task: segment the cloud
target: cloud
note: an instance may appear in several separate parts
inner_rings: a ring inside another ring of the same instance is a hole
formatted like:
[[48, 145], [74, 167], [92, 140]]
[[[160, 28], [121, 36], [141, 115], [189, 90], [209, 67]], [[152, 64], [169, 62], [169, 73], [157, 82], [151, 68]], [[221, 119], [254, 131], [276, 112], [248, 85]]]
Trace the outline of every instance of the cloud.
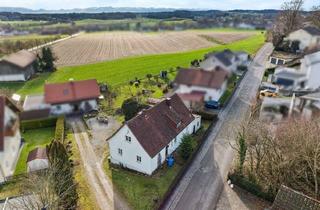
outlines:
[[[283, 1], [275, 0], [269, 0], [265, 1], [261, 0], [195, 0], [175, 0], [177, 1], [169, 0], [0, 0], [0, 6], [17, 7], [23, 7], [35, 9], [70, 9], [75, 8], [98, 7], [106, 6], [121, 7], [146, 7], [179, 8], [186, 8], [215, 9], [225, 10], [236, 9], [279, 9]], [[315, 0], [305, 0], [305, 8], [309, 9], [315, 4]]]

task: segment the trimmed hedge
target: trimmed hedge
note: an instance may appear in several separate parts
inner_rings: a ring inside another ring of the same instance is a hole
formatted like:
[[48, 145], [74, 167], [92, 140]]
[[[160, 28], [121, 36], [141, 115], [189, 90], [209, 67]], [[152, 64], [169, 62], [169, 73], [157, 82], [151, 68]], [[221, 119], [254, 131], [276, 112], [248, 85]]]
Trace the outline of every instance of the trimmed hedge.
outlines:
[[275, 195], [270, 192], [264, 192], [261, 186], [256, 183], [252, 182], [245, 177], [241, 175], [235, 174], [229, 174], [228, 177], [228, 179], [230, 179], [232, 183], [249, 192], [259, 197], [268, 201], [273, 202], [275, 197]]
[[57, 119], [56, 117], [51, 117], [51, 118], [36, 120], [31, 120], [21, 121], [21, 128], [23, 131], [26, 130], [36, 129], [41, 128], [52, 127], [56, 125]]
[[59, 116], [56, 122], [55, 136], [55, 140], [64, 142], [64, 138], [65, 132], [64, 134], [65, 128], [65, 120], [64, 116]]

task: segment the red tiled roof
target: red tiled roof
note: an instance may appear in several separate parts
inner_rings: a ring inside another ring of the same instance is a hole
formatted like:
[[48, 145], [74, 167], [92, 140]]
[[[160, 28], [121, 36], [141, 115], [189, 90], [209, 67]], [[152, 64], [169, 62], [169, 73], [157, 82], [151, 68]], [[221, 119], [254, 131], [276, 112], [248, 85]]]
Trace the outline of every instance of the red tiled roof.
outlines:
[[0, 95], [0, 151], [2, 151], [4, 150], [4, 146], [5, 130], [4, 119], [5, 121], [5, 106], [9, 106], [14, 111], [19, 112], [20, 110], [13, 102], [6, 97]]
[[100, 95], [100, 90], [97, 82], [94, 78], [93, 80], [73, 81], [65, 83], [47, 84], [45, 85], [44, 89], [45, 95], [45, 102], [49, 104], [56, 104], [74, 102], [78, 101], [98, 98]]
[[172, 139], [173, 139], [194, 120], [194, 117], [188, 109], [183, 103], [177, 94], [175, 94], [169, 99], [163, 101], [153, 107], [149, 109], [144, 111], [126, 123], [134, 135], [145, 150], [151, 157], [153, 157], [169, 144]]
[[219, 89], [222, 85], [228, 76], [229, 72], [225, 70], [221, 69], [213, 71], [207, 71], [200, 69], [181, 69], [178, 73], [177, 77], [176, 75], [175, 83], [180, 84], [195, 86], [199, 86], [209, 88]]
[[38, 147], [39, 148], [36, 148], [30, 152], [29, 152], [28, 156], [27, 161], [28, 162], [38, 159], [48, 159], [47, 154], [47, 150], [46, 148], [42, 148]]

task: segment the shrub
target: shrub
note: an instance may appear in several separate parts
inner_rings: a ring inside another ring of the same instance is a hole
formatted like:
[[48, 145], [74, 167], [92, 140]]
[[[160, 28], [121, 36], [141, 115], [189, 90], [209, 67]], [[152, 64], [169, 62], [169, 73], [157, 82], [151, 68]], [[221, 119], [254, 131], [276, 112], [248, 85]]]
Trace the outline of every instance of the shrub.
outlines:
[[187, 160], [191, 155], [193, 150], [192, 145], [193, 138], [189, 135], [185, 135], [187, 136], [183, 136], [181, 146], [180, 144], [180, 148], [179, 153], [181, 157], [185, 160]]
[[26, 130], [42, 128], [51, 127], [55, 126], [57, 119], [58, 118], [53, 117], [51, 118], [37, 120], [33, 120], [21, 121], [21, 128], [23, 131]]
[[58, 141], [62, 141], [63, 143], [64, 137], [65, 124], [65, 120], [63, 116], [62, 116], [58, 118], [56, 122], [55, 137], [55, 139]]
[[147, 107], [139, 103], [136, 99], [132, 98], [131, 98], [124, 101], [121, 107], [122, 112], [125, 116], [125, 120], [127, 121], [131, 119], [140, 111], [144, 108]]

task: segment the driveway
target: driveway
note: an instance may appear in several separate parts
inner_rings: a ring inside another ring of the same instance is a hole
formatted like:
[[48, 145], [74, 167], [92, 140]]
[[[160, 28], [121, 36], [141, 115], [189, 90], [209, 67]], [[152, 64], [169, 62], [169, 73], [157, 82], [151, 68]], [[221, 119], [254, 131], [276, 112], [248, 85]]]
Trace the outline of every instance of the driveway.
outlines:
[[68, 121], [72, 127], [77, 145], [79, 149], [83, 165], [84, 165], [86, 178], [91, 187], [91, 193], [95, 194], [96, 201], [101, 210], [114, 210], [112, 209], [121, 210], [125, 210], [130, 209], [125, 200], [120, 196], [116, 193], [113, 187], [112, 181], [105, 173], [103, 168], [102, 161], [98, 158], [96, 153], [91, 143], [90, 144], [90, 139], [87, 133], [84, 125], [81, 119], [77, 118], [73, 118], [68, 120]]
[[235, 153], [229, 144], [233, 143], [236, 136], [237, 129], [242, 122], [248, 118], [251, 104], [255, 101], [255, 96], [263, 76], [267, 59], [271, 53], [273, 48], [271, 44], [267, 42], [259, 51], [250, 66], [248, 71], [228, 105], [219, 114], [219, 120], [214, 128], [210, 132], [195, 160], [191, 163], [190, 167], [166, 203], [164, 209], [171, 210], [190, 210], [215, 209], [224, 185], [223, 184], [226, 178], [231, 165]]

